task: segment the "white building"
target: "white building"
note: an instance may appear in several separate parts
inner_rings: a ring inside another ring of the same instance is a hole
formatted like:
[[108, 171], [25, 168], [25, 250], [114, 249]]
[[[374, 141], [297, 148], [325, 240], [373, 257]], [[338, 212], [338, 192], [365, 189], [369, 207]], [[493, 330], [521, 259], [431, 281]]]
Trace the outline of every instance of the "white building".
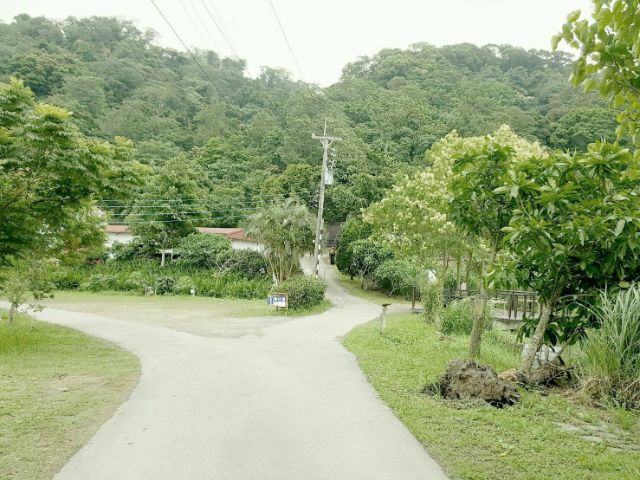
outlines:
[[[245, 238], [244, 231], [242, 228], [221, 228], [197, 227], [197, 230], [201, 233], [223, 235], [231, 241], [232, 248], [238, 250], [252, 250], [259, 251], [260, 247], [258, 243], [249, 238]], [[107, 237], [106, 246], [110, 247], [116, 242], [123, 244], [128, 244], [133, 240], [134, 236], [129, 230], [126, 225], [105, 225]]]

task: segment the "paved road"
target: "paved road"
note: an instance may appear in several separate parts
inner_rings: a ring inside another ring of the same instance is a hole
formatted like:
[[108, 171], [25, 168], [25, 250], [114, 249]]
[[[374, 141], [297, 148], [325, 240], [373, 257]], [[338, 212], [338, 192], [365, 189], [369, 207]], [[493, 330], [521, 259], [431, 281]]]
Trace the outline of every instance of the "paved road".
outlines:
[[54, 480], [117, 480], [354, 479], [447, 479], [441, 469], [428, 455], [417, 441], [377, 396], [360, 371], [355, 358], [340, 345], [339, 338], [355, 326], [378, 316], [379, 307], [350, 295], [341, 289], [331, 270], [327, 269], [328, 295], [336, 306], [325, 313], [265, 327], [260, 337], [228, 338], [207, 338], [162, 327], [50, 309], [38, 314], [41, 319], [78, 329], [120, 345], [138, 356], [142, 363], [142, 373], [139, 384], [118, 411], [56, 476]]

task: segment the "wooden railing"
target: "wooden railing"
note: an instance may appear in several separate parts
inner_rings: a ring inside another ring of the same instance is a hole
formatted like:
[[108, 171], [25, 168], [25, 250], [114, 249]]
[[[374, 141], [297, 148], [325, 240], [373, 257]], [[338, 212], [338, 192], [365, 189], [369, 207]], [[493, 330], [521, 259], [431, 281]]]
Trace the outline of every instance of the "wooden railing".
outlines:
[[[522, 320], [524, 315], [530, 318], [540, 317], [542, 305], [539, 301], [539, 295], [533, 292], [510, 290], [496, 290], [488, 292], [488, 296], [491, 301], [493, 316], [501, 320], [514, 321]], [[474, 297], [480, 294], [480, 290], [444, 289], [443, 296], [443, 302], [445, 306], [452, 301], [460, 300]], [[416, 303], [420, 298], [420, 291], [418, 286], [413, 287], [412, 302], [412, 307], [415, 308]]]

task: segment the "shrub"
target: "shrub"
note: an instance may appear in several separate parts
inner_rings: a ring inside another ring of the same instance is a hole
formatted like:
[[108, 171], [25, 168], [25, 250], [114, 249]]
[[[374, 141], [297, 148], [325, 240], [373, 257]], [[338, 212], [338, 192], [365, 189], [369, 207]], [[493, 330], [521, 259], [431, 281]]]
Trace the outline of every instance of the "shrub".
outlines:
[[194, 233], [182, 239], [177, 247], [176, 252], [180, 257], [175, 261], [177, 265], [193, 268], [200, 268], [204, 267], [211, 268], [217, 266], [217, 260], [219, 255], [225, 253], [230, 253], [232, 249], [230, 240], [222, 235], [212, 234]]
[[174, 288], [174, 279], [170, 277], [161, 277], [157, 279], [155, 284], [156, 288], [156, 294], [161, 295], [165, 294], [172, 293]]
[[350, 217], [344, 225], [341, 230], [338, 246], [336, 253], [336, 266], [341, 273], [346, 274], [353, 275], [357, 272], [352, 271], [352, 251], [348, 249], [352, 243], [358, 240], [362, 240], [368, 238], [372, 232], [372, 224], [364, 223], [360, 217]]
[[52, 270], [49, 279], [52, 283], [55, 289], [60, 290], [74, 290], [79, 288], [83, 282], [85, 282], [87, 278], [87, 274], [85, 269], [59, 267]]
[[441, 325], [440, 329], [442, 333], [447, 335], [454, 334], [459, 334], [470, 335], [473, 327], [473, 299], [468, 298], [457, 301], [452, 301], [443, 309], [441, 319]]
[[628, 406], [640, 406], [640, 287], [636, 286], [614, 295], [600, 294], [600, 306], [593, 309], [600, 329], [590, 331], [588, 335], [581, 343], [581, 356], [579, 360], [579, 373], [582, 380], [583, 390], [598, 401], [615, 400]]
[[136, 290], [143, 291], [145, 284], [145, 280], [141, 272], [137, 271], [132, 272], [124, 283], [124, 286], [129, 290]]
[[114, 289], [117, 284], [117, 277], [113, 275], [95, 274], [90, 276], [88, 280], [81, 285], [83, 290], [91, 291], [95, 292], [100, 291]]
[[374, 271], [373, 277], [378, 285], [391, 296], [395, 293], [398, 294], [402, 293], [406, 294], [410, 294], [412, 287], [417, 284], [418, 280], [422, 273], [422, 269], [412, 262], [408, 260], [391, 259], [384, 262]]
[[175, 284], [173, 288], [173, 292], [177, 294], [190, 294], [191, 290], [195, 285], [193, 279], [189, 276], [181, 276]]
[[272, 287], [271, 293], [287, 294], [289, 301], [289, 308], [295, 309], [300, 308], [308, 308], [323, 302], [327, 286], [325, 282], [318, 278], [314, 278], [303, 275], [296, 275]]
[[426, 320], [431, 323], [437, 323], [440, 319], [443, 307], [443, 281], [439, 279], [435, 281], [430, 281], [427, 276], [420, 279], [420, 296], [424, 311], [423, 314]]
[[358, 240], [349, 245], [349, 251], [351, 255], [352, 267], [362, 280], [362, 288], [366, 288], [375, 270], [385, 262], [394, 258], [394, 254], [391, 250], [376, 243], [371, 240]]
[[232, 251], [222, 253], [218, 255], [217, 263], [221, 270], [250, 277], [268, 276], [268, 268], [266, 258], [260, 252], [249, 250], [230, 250]]
[[109, 248], [109, 254], [112, 258], [114, 260], [121, 262], [125, 262], [132, 261], [140, 257], [146, 256], [153, 256], [155, 250], [147, 251], [149, 250], [140, 247], [141, 240], [136, 236], [130, 243], [123, 244], [116, 242]]

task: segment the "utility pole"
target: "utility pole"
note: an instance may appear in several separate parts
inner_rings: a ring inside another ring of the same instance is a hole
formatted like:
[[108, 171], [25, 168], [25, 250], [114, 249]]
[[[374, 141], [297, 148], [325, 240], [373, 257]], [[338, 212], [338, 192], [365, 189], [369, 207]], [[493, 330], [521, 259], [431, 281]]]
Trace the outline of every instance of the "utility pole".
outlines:
[[315, 262], [314, 277], [317, 277], [319, 273], [319, 261], [321, 237], [323, 218], [323, 213], [325, 190], [325, 172], [327, 168], [328, 156], [328, 152], [329, 148], [333, 142], [343, 140], [340, 138], [327, 136], [327, 120], [325, 120], [323, 137], [312, 134], [312, 139], [320, 140], [323, 147], [323, 159], [320, 186], [320, 191], [318, 209], [314, 254]]

